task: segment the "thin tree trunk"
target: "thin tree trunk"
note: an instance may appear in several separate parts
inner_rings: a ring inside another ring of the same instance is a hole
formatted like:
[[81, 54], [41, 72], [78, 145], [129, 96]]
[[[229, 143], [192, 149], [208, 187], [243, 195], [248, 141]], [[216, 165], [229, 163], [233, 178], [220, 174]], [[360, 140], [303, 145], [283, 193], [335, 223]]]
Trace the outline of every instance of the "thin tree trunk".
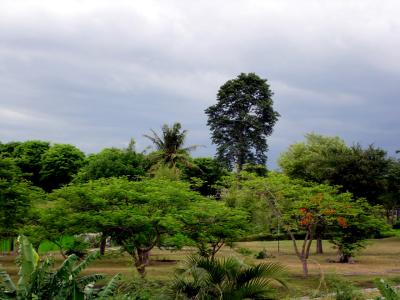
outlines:
[[15, 253], [14, 254], [15, 250], [15, 242], [13, 237], [11, 237], [10, 240], [10, 249], [9, 247], [10, 251], [10, 255], [14, 255]]
[[101, 256], [104, 256], [106, 247], [107, 236], [106, 236], [103, 234], [102, 234], [100, 242], [99, 251]]
[[321, 236], [317, 236], [316, 243], [316, 254], [323, 254], [323, 251], [322, 240]]
[[308, 277], [308, 263], [307, 259], [302, 258], [304, 259], [301, 260], [302, 264], [302, 268], [304, 277]]

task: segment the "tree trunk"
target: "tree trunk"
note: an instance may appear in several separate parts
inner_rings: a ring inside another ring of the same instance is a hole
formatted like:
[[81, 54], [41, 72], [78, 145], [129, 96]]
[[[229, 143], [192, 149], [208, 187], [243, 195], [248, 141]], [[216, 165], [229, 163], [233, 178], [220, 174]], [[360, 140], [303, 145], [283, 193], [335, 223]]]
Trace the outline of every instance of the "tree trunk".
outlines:
[[145, 275], [145, 268], [149, 263], [150, 250], [145, 250], [138, 248], [137, 251], [137, 257], [135, 262], [135, 266], [137, 270], [141, 277], [144, 277]]
[[12, 255], [16, 254], [15, 253], [15, 242], [13, 237], [11, 237], [10, 240], [10, 246], [9, 250], [10, 250], [9, 254]]
[[338, 255], [338, 257], [337, 261], [340, 263], [353, 263], [353, 258], [349, 255], [343, 254], [345, 253], [340, 252]]
[[321, 236], [317, 236], [316, 243], [316, 254], [323, 254], [323, 251], [322, 240]]
[[308, 277], [308, 263], [307, 259], [303, 259], [305, 258], [301, 259], [302, 265], [303, 275], [304, 277]]
[[100, 242], [99, 251], [101, 256], [103, 256], [105, 253], [107, 238], [108, 237], [103, 234], [102, 234]]

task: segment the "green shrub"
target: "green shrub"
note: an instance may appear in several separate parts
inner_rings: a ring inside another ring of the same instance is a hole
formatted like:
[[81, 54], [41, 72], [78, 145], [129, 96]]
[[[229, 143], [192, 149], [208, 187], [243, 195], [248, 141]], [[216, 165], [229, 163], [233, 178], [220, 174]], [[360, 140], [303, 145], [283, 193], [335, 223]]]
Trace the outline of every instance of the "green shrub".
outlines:
[[247, 248], [242, 248], [242, 247], [238, 249], [235, 250], [239, 253], [243, 255], [248, 256], [252, 254], [252, 251], [251, 250]]
[[38, 255], [31, 244], [26, 237], [22, 236], [19, 239], [19, 256], [17, 262], [19, 269], [19, 279], [16, 285], [5, 271], [0, 270], [0, 299], [67, 299], [108, 299], [113, 296], [115, 290], [119, 279], [119, 274], [115, 276], [102, 288], [95, 288], [94, 284], [100, 280], [104, 280], [105, 276], [100, 274], [92, 274], [81, 277], [81, 272], [94, 260], [99, 256], [97, 252], [89, 254], [84, 260], [80, 261], [76, 255], [71, 255], [63, 261], [60, 267], [54, 269], [53, 259], [45, 258], [41, 263]]
[[264, 259], [269, 258], [273, 258], [275, 257], [271, 254], [268, 254], [267, 250], [264, 248], [262, 251], [258, 252], [255, 256], [256, 259]]
[[375, 284], [376, 284], [380, 292], [383, 297], [379, 297], [381, 296], [374, 298], [377, 300], [384, 300], [382, 299], [389, 300], [400, 300], [400, 292], [386, 282], [382, 279], [378, 279], [380, 280], [375, 280]]
[[355, 287], [352, 283], [339, 277], [335, 276], [331, 276], [327, 278], [326, 282], [328, 287], [330, 291], [334, 293], [334, 299], [339, 300], [360, 300], [364, 299], [361, 292], [359, 288]]

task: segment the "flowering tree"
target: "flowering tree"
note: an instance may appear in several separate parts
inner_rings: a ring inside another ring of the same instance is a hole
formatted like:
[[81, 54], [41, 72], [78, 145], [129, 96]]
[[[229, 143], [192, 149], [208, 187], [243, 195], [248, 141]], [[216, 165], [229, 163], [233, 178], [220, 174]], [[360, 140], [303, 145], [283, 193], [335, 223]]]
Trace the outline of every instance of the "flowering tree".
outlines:
[[[237, 207], [254, 208], [259, 212], [263, 209], [265, 215], [264, 222], [273, 216], [282, 225], [293, 242], [294, 250], [302, 265], [304, 275], [308, 276], [308, 262], [311, 246], [316, 234], [317, 230], [322, 228], [332, 236], [332, 242], [338, 247], [339, 262], [348, 262], [348, 259], [339, 259], [354, 254], [353, 249], [359, 249], [365, 239], [371, 238], [371, 234], [379, 232], [385, 226], [379, 218], [379, 209], [371, 207], [365, 200], [354, 200], [351, 193], [339, 193], [336, 187], [299, 180], [291, 179], [283, 174], [272, 172], [266, 177], [259, 177], [253, 174], [242, 172], [228, 183], [229, 187], [223, 194], [223, 198], [229, 205]], [[294, 236], [299, 233], [304, 233], [304, 239], [298, 241]]]

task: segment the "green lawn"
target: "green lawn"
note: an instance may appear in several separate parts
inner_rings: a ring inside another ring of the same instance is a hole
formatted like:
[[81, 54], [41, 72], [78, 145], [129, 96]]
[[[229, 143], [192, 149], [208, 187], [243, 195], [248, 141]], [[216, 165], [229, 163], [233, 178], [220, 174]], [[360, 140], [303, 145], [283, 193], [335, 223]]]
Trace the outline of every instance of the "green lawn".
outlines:
[[[378, 240], [371, 240], [367, 248], [358, 255], [354, 264], [341, 264], [329, 262], [335, 259], [336, 251], [328, 242], [324, 241], [325, 254], [321, 255], [312, 255], [309, 262], [310, 274], [309, 278], [303, 278], [299, 261], [294, 254], [291, 241], [281, 241], [279, 254], [276, 241], [257, 242], [241, 242], [236, 244], [234, 249], [225, 246], [220, 252], [219, 257], [235, 256], [250, 264], [254, 264], [264, 261], [280, 262], [286, 266], [289, 291], [281, 291], [282, 299], [286, 297], [290, 298], [314, 294], [320, 282], [320, 274], [328, 275], [335, 274], [342, 276], [362, 287], [372, 287], [374, 278], [382, 277], [390, 279], [396, 283], [400, 283], [400, 237], [394, 237]], [[170, 280], [177, 265], [195, 250], [191, 248], [185, 248], [179, 251], [172, 251], [153, 249], [151, 257], [151, 264], [147, 268], [147, 278], [165, 281]], [[92, 264], [85, 272], [90, 273], [96, 272], [109, 274], [122, 273], [125, 278], [130, 278], [136, 274], [129, 256], [120, 254], [118, 250], [109, 250], [106, 256]], [[18, 274], [14, 262], [14, 256], [2, 256], [0, 262], [3, 266], [14, 278]], [[253, 255], [264, 249], [275, 257], [262, 260], [255, 259]], [[48, 252], [56, 258], [57, 262], [61, 262], [61, 256], [56, 252]], [[246, 251], [237, 251], [244, 247]], [[238, 252], [249, 253], [244, 255]]]

